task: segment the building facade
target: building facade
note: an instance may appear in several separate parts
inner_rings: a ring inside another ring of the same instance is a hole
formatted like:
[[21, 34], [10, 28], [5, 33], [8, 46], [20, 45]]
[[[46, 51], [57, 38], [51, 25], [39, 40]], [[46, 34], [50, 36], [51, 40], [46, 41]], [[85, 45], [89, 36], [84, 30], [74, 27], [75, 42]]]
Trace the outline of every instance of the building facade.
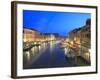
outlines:
[[75, 55], [80, 56], [83, 58], [89, 63], [90, 63], [90, 57], [91, 43], [91, 21], [89, 18], [86, 22], [86, 23], [83, 27], [72, 30], [69, 34], [68, 38], [66, 38], [67, 41], [68, 39], [71, 44], [71, 46], [77, 49], [77, 54]]
[[40, 34], [40, 32], [36, 30], [31, 29], [33, 30], [25, 28], [23, 30], [23, 41], [26, 42], [39, 41], [41, 37]]
[[30, 29], [24, 28], [23, 31], [23, 42], [45, 42], [54, 41], [58, 39], [59, 38], [59, 34], [55, 33], [42, 33], [34, 29]]

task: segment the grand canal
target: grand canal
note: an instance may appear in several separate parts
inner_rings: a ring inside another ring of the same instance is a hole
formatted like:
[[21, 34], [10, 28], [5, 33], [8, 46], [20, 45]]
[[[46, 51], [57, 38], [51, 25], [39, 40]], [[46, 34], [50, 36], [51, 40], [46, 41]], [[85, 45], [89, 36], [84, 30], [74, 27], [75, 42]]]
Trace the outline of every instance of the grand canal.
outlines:
[[[86, 63], [82, 58], [75, 57], [75, 55], [72, 57], [70, 57], [66, 54], [68, 53], [68, 49], [64, 48], [61, 48], [60, 45], [61, 41], [52, 41], [47, 43], [42, 43], [41, 45], [33, 47], [29, 50], [28, 51], [24, 51], [23, 54], [23, 69], [28, 69], [41, 68], [45, 68], [60, 67], [68, 67], [81, 66], [81, 65], [85, 66], [90, 65]], [[77, 62], [76, 59], [77, 58]]]

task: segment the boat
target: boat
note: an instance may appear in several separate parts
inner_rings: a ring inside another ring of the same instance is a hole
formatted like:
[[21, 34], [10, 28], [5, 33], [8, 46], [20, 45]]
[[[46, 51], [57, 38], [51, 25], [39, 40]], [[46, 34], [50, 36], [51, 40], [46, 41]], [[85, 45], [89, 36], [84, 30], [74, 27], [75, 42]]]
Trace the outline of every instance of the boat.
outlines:
[[71, 58], [75, 57], [75, 52], [71, 49], [68, 47], [66, 48], [64, 48], [65, 54], [66, 57], [70, 57]]

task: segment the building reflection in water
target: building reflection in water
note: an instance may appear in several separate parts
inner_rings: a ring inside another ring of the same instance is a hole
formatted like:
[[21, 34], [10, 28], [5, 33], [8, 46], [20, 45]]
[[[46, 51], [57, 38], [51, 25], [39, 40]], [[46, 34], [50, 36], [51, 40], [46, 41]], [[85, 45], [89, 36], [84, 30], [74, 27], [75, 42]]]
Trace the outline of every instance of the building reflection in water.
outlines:
[[24, 53], [23, 57], [24, 56], [23, 60], [24, 66], [30, 65], [29, 64], [30, 62], [30, 64], [35, 62], [41, 55], [47, 51], [47, 48], [50, 52], [51, 54], [52, 52], [53, 51], [55, 46], [55, 42], [51, 41], [52, 42], [48, 42], [41, 44], [42, 45], [32, 47], [29, 51], [24, 51], [23, 55]]
[[23, 61], [24, 70], [25, 69], [30, 69], [30, 67], [33, 68], [38, 68], [38, 67], [40, 68], [41, 66], [45, 68], [45, 67], [49, 67], [58, 66], [56, 67], [65, 66], [76, 66], [78, 64], [75, 56], [75, 51], [71, 50], [68, 46], [68, 48], [60, 48], [60, 41], [54, 41], [50, 42], [42, 43], [41, 45], [32, 47], [29, 51], [24, 51], [23, 56], [24, 56]]
[[30, 55], [29, 51], [27, 51], [23, 53], [27, 55], [24, 55], [27, 57], [27, 61], [31, 60], [30, 59]]
[[54, 48], [54, 42], [52, 40], [49, 45], [50, 45], [50, 51], [52, 52]]
[[28, 51], [24, 51], [24, 60], [25, 62], [24, 63], [26, 64], [32, 60], [34, 57], [36, 60], [35, 56], [39, 54], [41, 49], [41, 47], [40, 46], [36, 46], [32, 48], [30, 48], [32, 49]]
[[65, 56], [70, 57], [72, 57], [72, 54], [74, 53], [72, 53], [70, 48], [66, 47], [65, 49], [64, 47], [64, 52]]
[[[29, 66], [29, 63], [32, 63], [36, 61], [40, 56], [44, 51], [45, 53], [46, 48], [47, 50], [48, 43], [45, 43], [41, 44], [42, 45], [32, 47], [30, 50], [26, 51], [23, 52], [24, 55], [22, 56], [24, 56], [23, 61], [25, 67], [28, 63]], [[50, 50], [51, 49], [54, 47], [50, 46]], [[52, 43], [51, 44], [52, 46]]]
[[66, 48], [64, 48], [64, 50], [65, 56], [68, 52], [68, 49]]

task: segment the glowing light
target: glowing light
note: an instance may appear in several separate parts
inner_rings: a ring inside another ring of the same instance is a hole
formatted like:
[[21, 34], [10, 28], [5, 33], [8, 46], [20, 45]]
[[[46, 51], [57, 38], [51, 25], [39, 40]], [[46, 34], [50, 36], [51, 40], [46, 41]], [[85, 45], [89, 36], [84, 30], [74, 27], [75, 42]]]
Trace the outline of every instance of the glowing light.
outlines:
[[41, 47], [40, 45], [39, 48], [39, 52], [41, 48]]
[[64, 48], [64, 49], [65, 54], [69, 53], [68, 52], [67, 48]]
[[29, 61], [30, 59], [30, 55], [29, 51], [26, 52], [27, 58]]
[[73, 41], [69, 42], [72, 44], [73, 44]]
[[36, 44], [36, 42], [33, 43]]
[[34, 48], [33, 46], [32, 50], [31, 48], [33, 55], [35, 50], [34, 49]]
[[75, 42], [77, 39], [75, 36], [74, 38]]
[[91, 52], [91, 49], [88, 49], [89, 52]]

